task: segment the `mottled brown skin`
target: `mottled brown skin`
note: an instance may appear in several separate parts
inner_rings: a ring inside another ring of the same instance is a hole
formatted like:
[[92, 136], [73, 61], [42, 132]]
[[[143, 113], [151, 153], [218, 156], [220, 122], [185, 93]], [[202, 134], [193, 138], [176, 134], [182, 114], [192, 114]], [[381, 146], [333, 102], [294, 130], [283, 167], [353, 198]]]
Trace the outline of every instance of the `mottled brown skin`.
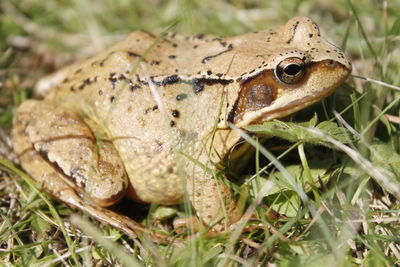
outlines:
[[139, 31], [104, 52], [65, 68], [39, 82], [36, 93], [44, 99], [26, 101], [19, 108], [15, 116], [12, 134], [15, 151], [19, 155], [23, 168], [50, 193], [67, 204], [85, 211], [102, 221], [113, 225], [132, 235], [136, 230], [145, 231], [142, 227], [129, 219], [105, 209], [125, 196], [141, 202], [167, 205], [179, 203], [187, 193], [198, 217], [207, 225], [214, 225], [212, 230], [221, 231], [240, 217], [230, 188], [212, 175], [216, 165], [240, 139], [239, 134], [228, 127], [230, 122], [239, 127], [286, 116], [315, 102], [333, 92], [350, 74], [351, 64], [341, 51], [321, 37], [317, 26], [309, 18], [297, 17], [278, 29], [226, 38], [198, 35], [191, 38], [170, 33], [164, 36]]

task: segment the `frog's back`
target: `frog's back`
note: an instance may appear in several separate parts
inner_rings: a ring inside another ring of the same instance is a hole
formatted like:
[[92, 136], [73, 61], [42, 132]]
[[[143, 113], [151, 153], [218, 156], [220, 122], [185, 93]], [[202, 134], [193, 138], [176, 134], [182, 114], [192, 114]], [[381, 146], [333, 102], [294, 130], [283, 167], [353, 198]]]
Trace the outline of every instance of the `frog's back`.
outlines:
[[[69, 66], [55, 74], [47, 82], [49, 92], [44, 99], [67, 108], [80, 116], [90, 127], [97, 136], [111, 140], [119, 152], [137, 195], [142, 202], [179, 203], [183, 191], [179, 164], [187, 165], [187, 159], [180, 160], [177, 150], [199, 156], [207, 140], [212, 138], [211, 134], [220, 116], [225, 119], [231, 106], [221, 103], [234, 102], [235, 94], [239, 87], [224, 79], [218, 80], [188, 77], [185, 81], [179, 73], [183, 69], [190, 70], [190, 63], [182, 61], [177, 53], [168, 53], [167, 48], [176, 51], [177, 47], [190, 44], [194, 46], [198, 43], [205, 42], [202, 36], [193, 37], [189, 42], [185, 37], [172, 34], [162, 38], [157, 44], [157, 37], [149, 33], [135, 32], [126, 39], [106, 51], [79, 63]], [[232, 86], [227, 90], [223, 90], [228, 86]], [[186, 63], [188, 67], [182, 67]]]
[[[325, 59], [334, 59], [346, 67], [351, 68], [350, 63], [341, 51], [321, 37], [317, 26], [307, 17], [297, 17], [292, 19], [285, 25], [277, 29], [251, 33], [227, 38], [222, 38], [208, 35], [184, 36], [173, 33], [165, 34], [154, 34], [143, 31], [134, 32], [125, 39], [107, 50], [92, 57], [69, 66], [40, 81], [37, 87], [37, 93], [43, 96], [50, 90], [62, 89], [63, 94], [82, 91], [90, 85], [94, 84], [100, 80], [107, 81], [112, 89], [117, 81], [125, 79], [132, 90], [141, 86], [151, 80], [157, 85], [167, 85], [184, 82], [189, 83], [194, 83], [199, 80], [216, 83], [229, 83], [249, 79], [266, 70], [273, 69], [283, 59], [291, 56], [303, 58], [307, 61], [321, 61]], [[204, 87], [200, 86], [194, 89], [200, 90]]]

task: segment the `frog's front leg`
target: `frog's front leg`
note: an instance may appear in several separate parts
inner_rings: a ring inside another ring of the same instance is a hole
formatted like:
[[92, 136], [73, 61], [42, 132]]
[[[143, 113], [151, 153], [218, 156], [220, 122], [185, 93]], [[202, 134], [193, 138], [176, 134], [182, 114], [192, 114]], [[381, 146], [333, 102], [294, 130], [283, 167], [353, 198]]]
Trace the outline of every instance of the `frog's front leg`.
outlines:
[[211, 232], [222, 232], [229, 229], [230, 225], [239, 220], [241, 213], [230, 187], [221, 181], [217, 179], [212, 175], [201, 170], [197, 172], [197, 174], [194, 179], [189, 179], [187, 187], [191, 202], [198, 218], [208, 227], [210, 227]]
[[[212, 233], [228, 230], [231, 225], [240, 219], [243, 207], [239, 207], [231, 188], [220, 179], [216, 177], [218, 166], [216, 163], [221, 161], [220, 155], [227, 155], [235, 143], [240, 139], [239, 135], [232, 131], [216, 131], [215, 134], [212, 129], [199, 139], [192, 147], [188, 146], [188, 151], [183, 153], [185, 155], [191, 155], [186, 162], [185, 173], [187, 178], [186, 183], [186, 191], [195, 212], [199, 220], [191, 219], [189, 221], [193, 221], [193, 226], [200, 225], [206, 226]], [[173, 227], [177, 228], [188, 224], [187, 220], [176, 220]]]

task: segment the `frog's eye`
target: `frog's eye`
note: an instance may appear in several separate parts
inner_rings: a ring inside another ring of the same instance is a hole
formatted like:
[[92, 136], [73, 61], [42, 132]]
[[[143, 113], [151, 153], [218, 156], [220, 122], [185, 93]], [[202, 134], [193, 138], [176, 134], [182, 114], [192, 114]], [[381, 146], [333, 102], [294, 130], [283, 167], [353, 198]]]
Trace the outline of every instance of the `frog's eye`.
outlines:
[[292, 58], [287, 58], [281, 61], [276, 68], [275, 73], [276, 77], [282, 82], [288, 84], [294, 84], [299, 82], [303, 77], [306, 72], [306, 64], [302, 59], [295, 57], [290, 57]]

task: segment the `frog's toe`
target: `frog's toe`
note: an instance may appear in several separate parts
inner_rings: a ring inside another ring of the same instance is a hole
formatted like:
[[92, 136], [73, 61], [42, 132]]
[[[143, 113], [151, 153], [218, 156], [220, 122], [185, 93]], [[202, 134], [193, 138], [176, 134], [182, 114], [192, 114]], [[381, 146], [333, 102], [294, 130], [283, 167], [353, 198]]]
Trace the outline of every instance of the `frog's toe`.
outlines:
[[200, 222], [196, 216], [191, 216], [193, 217], [183, 218], [177, 218], [173, 220], [173, 227], [176, 233], [181, 234], [188, 228], [194, 231], [194, 232], [198, 232], [200, 229]]

